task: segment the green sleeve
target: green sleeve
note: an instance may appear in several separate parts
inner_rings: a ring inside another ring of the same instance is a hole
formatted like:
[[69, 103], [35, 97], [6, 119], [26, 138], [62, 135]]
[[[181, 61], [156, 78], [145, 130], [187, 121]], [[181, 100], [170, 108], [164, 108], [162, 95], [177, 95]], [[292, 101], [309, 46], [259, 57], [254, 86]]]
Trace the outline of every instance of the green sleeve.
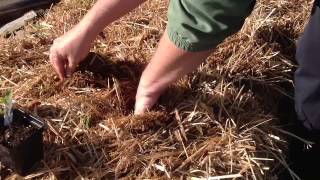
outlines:
[[235, 33], [240, 30], [247, 16], [249, 16], [255, 4], [255, 0], [170, 0], [168, 15], [168, 35], [170, 40], [179, 48], [189, 51], [202, 51], [212, 49], [220, 43], [227, 37]]

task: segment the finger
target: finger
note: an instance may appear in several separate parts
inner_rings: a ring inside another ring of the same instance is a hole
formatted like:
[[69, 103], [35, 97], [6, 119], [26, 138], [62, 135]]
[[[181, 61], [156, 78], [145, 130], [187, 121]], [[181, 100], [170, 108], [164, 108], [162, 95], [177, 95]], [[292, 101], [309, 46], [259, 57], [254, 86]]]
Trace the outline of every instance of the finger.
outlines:
[[70, 57], [68, 59], [68, 65], [66, 67], [66, 76], [68, 77], [72, 77], [70, 76], [74, 73], [77, 66], [76, 62], [75, 64], [76, 60], [74, 58]]
[[136, 99], [134, 114], [137, 115], [139, 115], [149, 111], [155, 103], [156, 100], [152, 98], [142, 97]]
[[145, 109], [145, 108], [142, 104], [138, 103], [135, 104], [134, 114], [136, 115], [140, 115], [147, 111], [147, 109]]
[[66, 59], [61, 56], [59, 56], [56, 52], [52, 51], [50, 53], [50, 59], [51, 63], [53, 66], [55, 70], [59, 76], [60, 79], [63, 80], [66, 78], [66, 74], [65, 67]]

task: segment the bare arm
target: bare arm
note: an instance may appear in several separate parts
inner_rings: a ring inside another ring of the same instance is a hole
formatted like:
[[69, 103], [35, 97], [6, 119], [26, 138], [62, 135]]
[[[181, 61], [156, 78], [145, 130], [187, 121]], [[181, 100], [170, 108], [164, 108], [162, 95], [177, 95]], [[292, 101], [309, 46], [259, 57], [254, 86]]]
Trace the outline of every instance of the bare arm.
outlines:
[[56, 39], [53, 45], [50, 50], [50, 59], [53, 66], [62, 80], [68, 76], [72, 74], [76, 67], [85, 57], [88, 53], [92, 43], [96, 37], [103, 29], [103, 28], [117, 19], [135, 8], [146, 0], [98, 0], [94, 6], [89, 11], [81, 21], [72, 29], [62, 36]]
[[140, 114], [151, 108], [155, 103], [159, 97], [162, 93], [169, 85], [178, 80], [188, 73], [192, 72], [194, 70], [202, 63], [203, 63], [210, 54], [211, 51], [195, 52], [188, 52], [178, 48], [170, 41], [168, 37], [166, 32], [165, 32], [159, 44], [159, 46], [154, 56], [143, 73], [139, 84], [138, 91], [136, 97], [136, 101], [135, 114]]
[[93, 39], [103, 30], [103, 28], [124, 15], [132, 10], [144, 2], [146, 1], [144, 0], [99, 0], [87, 14], [77, 26], [81, 29], [87, 32], [87, 35]]

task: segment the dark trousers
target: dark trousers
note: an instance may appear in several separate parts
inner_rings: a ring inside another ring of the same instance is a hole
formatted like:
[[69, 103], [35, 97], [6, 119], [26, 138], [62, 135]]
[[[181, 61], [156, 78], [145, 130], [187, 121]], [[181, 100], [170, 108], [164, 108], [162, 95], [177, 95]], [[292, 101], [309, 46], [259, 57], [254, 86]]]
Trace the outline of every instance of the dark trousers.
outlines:
[[303, 34], [299, 40], [297, 49], [296, 58], [298, 62], [299, 66], [295, 74], [295, 106], [298, 118], [308, 130], [317, 134], [320, 132], [320, 10], [319, 6], [316, 2], [313, 10], [312, 15], [308, 24], [305, 29]]

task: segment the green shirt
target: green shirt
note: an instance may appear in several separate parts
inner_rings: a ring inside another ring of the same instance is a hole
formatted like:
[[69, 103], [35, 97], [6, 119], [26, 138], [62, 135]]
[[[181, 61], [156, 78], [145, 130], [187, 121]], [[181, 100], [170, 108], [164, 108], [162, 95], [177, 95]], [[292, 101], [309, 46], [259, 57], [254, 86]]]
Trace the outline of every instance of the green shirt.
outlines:
[[171, 41], [178, 47], [187, 51], [202, 51], [212, 49], [220, 43], [227, 37], [240, 30], [247, 16], [249, 16], [255, 4], [256, 0], [171, 0], [170, 3], [168, 13], [168, 35]]

